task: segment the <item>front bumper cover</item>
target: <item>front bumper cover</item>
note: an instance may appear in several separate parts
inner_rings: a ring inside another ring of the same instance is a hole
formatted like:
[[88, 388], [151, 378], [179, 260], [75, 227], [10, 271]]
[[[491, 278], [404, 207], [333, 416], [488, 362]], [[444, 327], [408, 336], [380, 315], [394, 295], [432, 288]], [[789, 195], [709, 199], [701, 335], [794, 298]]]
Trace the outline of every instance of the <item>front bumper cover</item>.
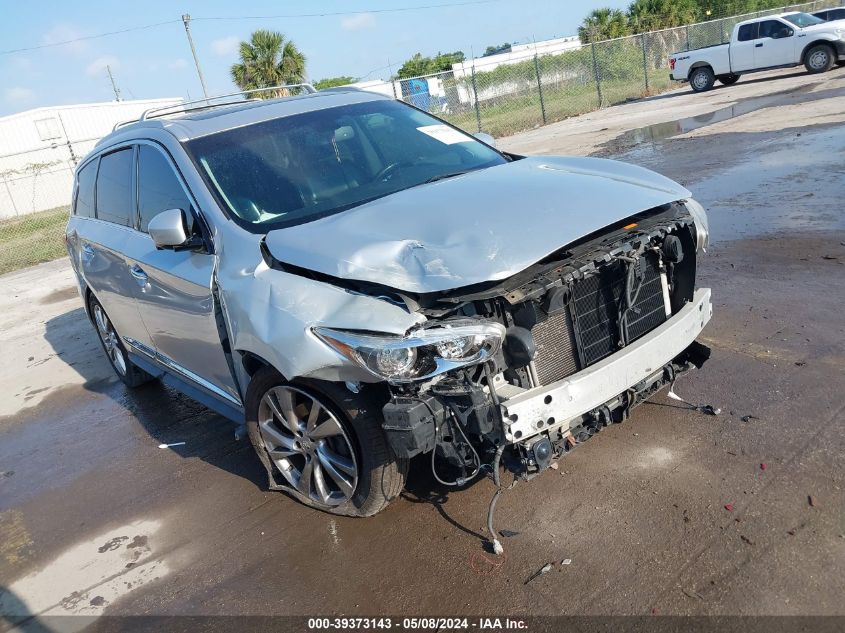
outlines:
[[669, 320], [638, 340], [594, 365], [555, 383], [525, 391], [501, 402], [505, 426], [505, 436], [509, 443], [520, 442], [539, 433], [562, 427], [568, 428], [573, 421], [579, 422], [582, 416], [596, 409], [615, 397], [648, 378], [691, 345], [712, 317], [711, 292], [709, 288], [696, 290], [691, 301]]

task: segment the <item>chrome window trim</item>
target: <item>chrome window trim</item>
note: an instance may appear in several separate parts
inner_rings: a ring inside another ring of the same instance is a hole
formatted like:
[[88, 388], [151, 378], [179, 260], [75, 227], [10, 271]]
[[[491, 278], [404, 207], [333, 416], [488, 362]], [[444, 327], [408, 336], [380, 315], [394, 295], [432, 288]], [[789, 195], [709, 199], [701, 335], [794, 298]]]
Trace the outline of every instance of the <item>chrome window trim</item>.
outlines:
[[124, 341], [136, 351], [141, 353], [158, 364], [166, 371], [178, 374], [180, 378], [185, 379], [226, 401], [239, 407], [243, 406], [242, 402], [196, 374], [178, 364], [168, 357], [132, 338], [125, 338]]

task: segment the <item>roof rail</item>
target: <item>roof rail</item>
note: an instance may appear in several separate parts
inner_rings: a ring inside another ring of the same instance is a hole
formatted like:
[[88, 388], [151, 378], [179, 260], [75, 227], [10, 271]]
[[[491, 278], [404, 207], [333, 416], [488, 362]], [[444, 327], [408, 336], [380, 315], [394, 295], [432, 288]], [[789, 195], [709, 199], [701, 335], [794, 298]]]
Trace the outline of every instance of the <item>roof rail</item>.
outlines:
[[[202, 99], [148, 109], [142, 113], [137, 122], [173, 114], [207, 109], [251, 101], [260, 100], [259, 98], [243, 99], [232, 99], [236, 97], [244, 97], [250, 94], [272, 91], [277, 91], [301, 88], [310, 95], [318, 91], [309, 83], [301, 83], [299, 84], [284, 84], [213, 96]], [[137, 121], [133, 120], [116, 123], [112, 132], [123, 126]], [[222, 99], [230, 99], [221, 103], [210, 103]]]

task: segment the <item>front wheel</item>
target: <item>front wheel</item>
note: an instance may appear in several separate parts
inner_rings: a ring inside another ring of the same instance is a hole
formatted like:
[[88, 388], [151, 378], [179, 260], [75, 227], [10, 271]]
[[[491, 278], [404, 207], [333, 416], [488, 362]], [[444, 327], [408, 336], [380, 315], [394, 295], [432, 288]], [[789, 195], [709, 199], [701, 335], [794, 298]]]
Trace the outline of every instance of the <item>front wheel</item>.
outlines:
[[267, 471], [272, 489], [283, 490], [304, 504], [334, 514], [349, 516], [371, 516], [385, 508], [403, 489], [409, 460], [397, 458], [390, 449], [381, 426], [381, 412], [377, 405], [343, 388], [328, 384], [324, 388], [331, 396], [318, 392], [310, 383], [292, 384], [284, 380], [278, 372], [268, 367], [258, 371], [249, 385], [246, 398], [247, 425], [251, 441]]
[[814, 74], [826, 72], [832, 68], [836, 60], [834, 53], [831, 47], [823, 44], [819, 44], [814, 46], [807, 51], [804, 62], [805, 67], [809, 73]]
[[709, 67], [700, 67], [693, 70], [689, 77], [689, 82], [693, 91], [697, 92], [701, 92], [709, 90], [713, 87], [715, 80], [715, 76], [712, 69]]
[[733, 85], [739, 80], [740, 76], [733, 74], [724, 75], [717, 77], [718, 81], [722, 84], [726, 86]]

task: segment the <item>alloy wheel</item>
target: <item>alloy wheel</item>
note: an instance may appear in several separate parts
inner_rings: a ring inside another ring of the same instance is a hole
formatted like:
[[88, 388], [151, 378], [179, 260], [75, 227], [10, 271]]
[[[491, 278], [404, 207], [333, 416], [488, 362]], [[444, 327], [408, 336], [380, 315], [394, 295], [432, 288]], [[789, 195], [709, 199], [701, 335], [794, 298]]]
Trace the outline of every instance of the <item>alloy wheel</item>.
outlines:
[[337, 506], [351, 499], [356, 489], [358, 478], [357, 462], [351, 442], [336, 416], [326, 407], [312, 396], [296, 388], [287, 386], [277, 386], [268, 390], [260, 400], [258, 415], [258, 427], [262, 440], [270, 458], [290, 485], [313, 503], [326, 507]]
[[123, 351], [120, 346], [118, 337], [109, 319], [100, 305], [95, 305], [93, 310], [95, 322], [98, 334], [115, 370], [122, 376], [125, 376], [127, 372], [127, 366]]

